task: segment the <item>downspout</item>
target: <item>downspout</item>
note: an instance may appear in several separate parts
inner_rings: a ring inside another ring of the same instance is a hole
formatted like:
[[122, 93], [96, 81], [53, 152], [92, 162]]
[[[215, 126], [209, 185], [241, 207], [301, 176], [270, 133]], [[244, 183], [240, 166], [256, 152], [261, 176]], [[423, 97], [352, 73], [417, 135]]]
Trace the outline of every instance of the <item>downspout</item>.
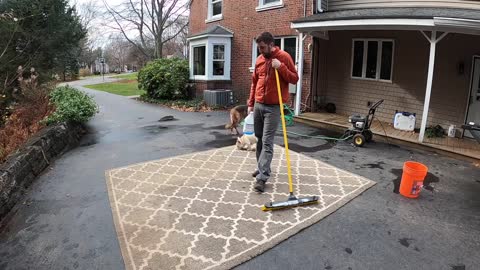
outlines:
[[308, 1], [304, 0], [304, 5], [303, 3], [304, 7], [304, 12], [303, 16], [306, 17], [306, 8], [307, 2]]
[[[294, 112], [295, 116], [296, 116], [300, 115], [301, 105], [302, 88], [303, 82], [303, 71], [304, 53], [303, 49], [304, 42], [304, 38], [303, 33], [300, 32], [299, 37], [299, 49], [298, 66], [298, 70], [297, 70], [299, 78], [297, 85], [297, 88], [295, 98], [295, 105]], [[306, 12], [307, 2], [308, 1], [304, 0], [303, 6], [304, 12], [303, 16], [306, 17]]]
[[300, 32], [299, 37], [299, 57], [298, 70], [299, 80], [297, 86], [295, 106], [295, 108], [294, 112], [295, 116], [300, 116], [301, 104], [302, 89], [303, 83], [303, 71], [304, 53], [303, 51], [304, 37], [302, 32]]

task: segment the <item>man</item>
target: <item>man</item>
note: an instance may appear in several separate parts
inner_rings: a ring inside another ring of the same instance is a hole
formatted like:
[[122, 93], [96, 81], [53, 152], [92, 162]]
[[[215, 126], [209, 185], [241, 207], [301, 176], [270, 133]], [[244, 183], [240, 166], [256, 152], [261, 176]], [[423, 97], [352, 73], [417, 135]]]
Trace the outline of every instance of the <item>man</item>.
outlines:
[[256, 60], [255, 69], [252, 76], [252, 84], [248, 104], [248, 112], [254, 111], [254, 134], [258, 138], [256, 150], [257, 170], [251, 175], [257, 179], [253, 189], [259, 192], [264, 192], [265, 188], [265, 183], [269, 178], [271, 171], [271, 163], [273, 156], [274, 139], [275, 133], [279, 126], [280, 120], [280, 110], [278, 93], [275, 74], [275, 69], [278, 70], [283, 101], [285, 104], [288, 100], [289, 94], [289, 83], [296, 84], [299, 78], [291, 56], [274, 45], [274, 38], [270, 32], [264, 32], [258, 36], [256, 40], [258, 48], [261, 54]]

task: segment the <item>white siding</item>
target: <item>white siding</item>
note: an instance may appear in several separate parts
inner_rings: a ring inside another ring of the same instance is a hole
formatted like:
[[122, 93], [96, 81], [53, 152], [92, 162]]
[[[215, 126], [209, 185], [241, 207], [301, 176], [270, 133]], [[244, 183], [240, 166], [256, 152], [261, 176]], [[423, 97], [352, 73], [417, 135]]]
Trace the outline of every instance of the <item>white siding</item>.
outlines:
[[446, 7], [453, 8], [476, 9], [480, 9], [480, 1], [460, 0], [389, 0], [391, 1], [385, 0], [328, 0], [328, 11], [339, 10], [353, 9], [370, 8], [377, 8], [400, 7]]

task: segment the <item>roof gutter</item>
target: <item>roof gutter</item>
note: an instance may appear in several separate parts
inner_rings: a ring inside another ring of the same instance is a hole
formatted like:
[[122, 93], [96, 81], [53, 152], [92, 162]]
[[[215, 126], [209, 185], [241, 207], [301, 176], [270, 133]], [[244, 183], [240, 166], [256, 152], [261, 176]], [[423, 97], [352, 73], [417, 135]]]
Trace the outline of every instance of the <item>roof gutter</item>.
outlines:
[[333, 20], [321, 21], [303, 22], [291, 23], [291, 28], [297, 29], [300, 31], [304, 30], [307, 32], [308, 29], [321, 28], [324, 30], [349, 29], [353, 27], [360, 28], [370, 28], [375, 27], [379, 28], [384, 27], [398, 26], [403, 27], [431, 27], [435, 26], [433, 19], [356, 19], [354, 20]]
[[480, 20], [466, 19], [457, 18], [439, 17], [434, 17], [433, 19], [435, 26], [449, 27], [460, 28], [467, 28], [469, 29], [480, 30]]
[[301, 32], [323, 31], [330, 30], [367, 30], [371, 29], [378, 30], [386, 29], [407, 30], [430, 30], [434, 29], [463, 33], [480, 33], [480, 20], [443, 17], [434, 17], [430, 19], [403, 19], [399, 18], [393, 19], [363, 19], [341, 20], [329, 20], [305, 22], [295, 22], [291, 23], [291, 27]]

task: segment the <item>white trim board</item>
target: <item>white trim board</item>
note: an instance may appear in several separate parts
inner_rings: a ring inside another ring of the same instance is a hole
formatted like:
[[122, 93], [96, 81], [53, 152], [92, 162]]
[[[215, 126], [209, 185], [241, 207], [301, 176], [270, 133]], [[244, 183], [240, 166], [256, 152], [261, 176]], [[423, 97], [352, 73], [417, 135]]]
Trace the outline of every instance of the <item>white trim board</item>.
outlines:
[[290, 27], [295, 29], [312, 28], [335, 28], [337, 27], [345, 29], [344, 27], [348, 27], [363, 26], [361, 27], [370, 26], [413, 26], [434, 27], [435, 25], [433, 19], [361, 19], [357, 20], [336, 20], [322, 21], [308, 22], [292, 23]]
[[196, 36], [187, 38], [187, 42], [188, 41], [199, 39], [203, 39], [212, 37], [225, 38], [229, 38], [233, 37], [233, 34], [224, 35], [218, 34], [203, 34], [205, 35]]
[[480, 35], [480, 20], [476, 20], [456, 18], [435, 17], [431, 19], [366, 19], [344, 20], [337, 20], [319, 21], [305, 22], [291, 23], [291, 28], [304, 32], [324, 31], [333, 30], [425, 30], [430, 31], [435, 30], [445, 32], [463, 33], [466, 34]]

